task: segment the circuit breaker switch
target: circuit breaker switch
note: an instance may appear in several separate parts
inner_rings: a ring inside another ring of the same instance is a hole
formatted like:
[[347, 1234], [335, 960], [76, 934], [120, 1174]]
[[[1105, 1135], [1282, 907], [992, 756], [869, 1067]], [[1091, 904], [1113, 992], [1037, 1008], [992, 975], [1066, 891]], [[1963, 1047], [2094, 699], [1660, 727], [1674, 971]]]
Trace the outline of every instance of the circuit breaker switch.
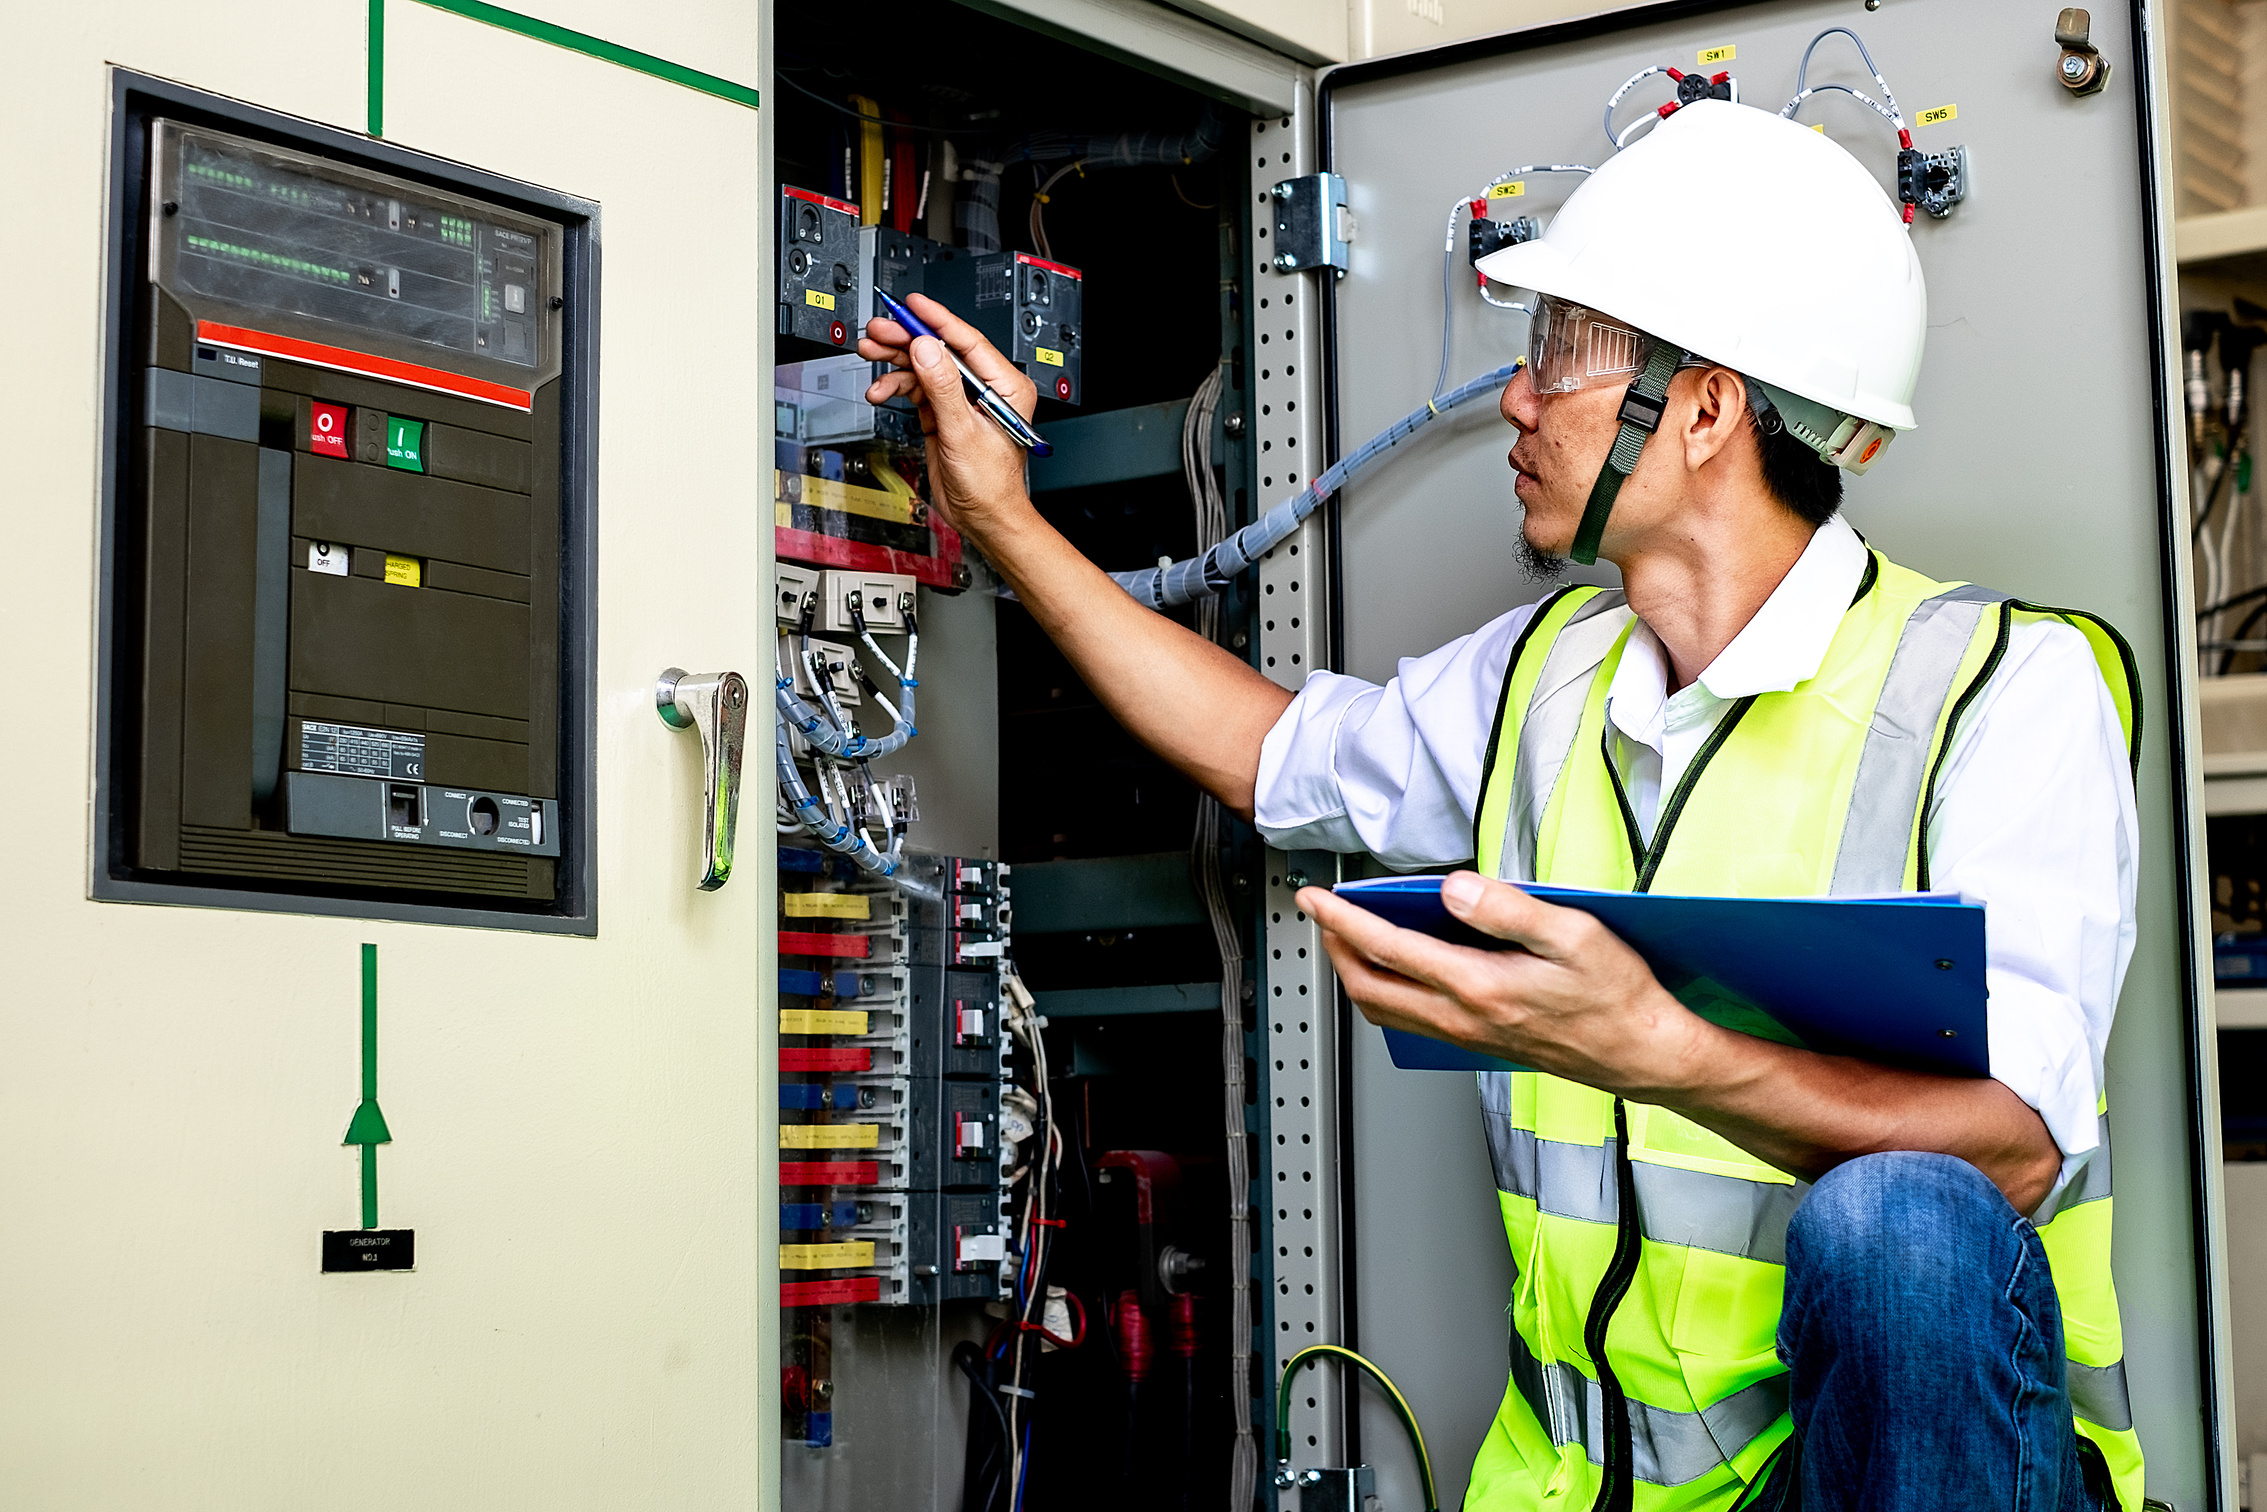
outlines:
[[964, 1159], [989, 1153], [991, 1124], [989, 1120], [956, 1113], [954, 1117], [954, 1143], [956, 1159]]
[[971, 1232], [964, 1227], [955, 1226], [955, 1268], [964, 1270], [983, 1263], [997, 1264], [1006, 1258], [1006, 1236], [996, 1232]]
[[960, 1006], [956, 1008], [956, 1030], [958, 1043], [964, 1045], [981, 1042], [986, 1039], [986, 1023], [983, 1008]]

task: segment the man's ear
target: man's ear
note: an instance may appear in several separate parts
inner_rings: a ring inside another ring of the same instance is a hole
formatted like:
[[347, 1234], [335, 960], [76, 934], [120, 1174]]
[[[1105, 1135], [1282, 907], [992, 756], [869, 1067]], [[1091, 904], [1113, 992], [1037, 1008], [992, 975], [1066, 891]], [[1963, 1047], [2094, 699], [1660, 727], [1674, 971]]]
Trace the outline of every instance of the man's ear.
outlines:
[[1683, 435], [1687, 470], [1697, 472], [1713, 460], [1752, 442], [1752, 429], [1744, 381], [1729, 368], [1690, 369], [1682, 376], [1691, 383], [1692, 414]]

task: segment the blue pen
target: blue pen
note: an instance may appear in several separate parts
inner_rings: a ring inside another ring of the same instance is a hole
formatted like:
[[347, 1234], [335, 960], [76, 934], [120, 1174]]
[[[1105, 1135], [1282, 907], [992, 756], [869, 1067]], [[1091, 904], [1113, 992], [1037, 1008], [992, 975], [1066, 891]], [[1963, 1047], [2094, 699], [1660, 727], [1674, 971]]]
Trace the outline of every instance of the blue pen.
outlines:
[[[974, 373], [948, 345], [937, 338], [973, 392], [976, 405], [1036, 457], [1050, 457], [1052, 448], [1000, 395]], [[886, 292], [876, 288], [875, 293], [885, 315], [899, 324], [914, 337], [937, 335], [929, 326]]]

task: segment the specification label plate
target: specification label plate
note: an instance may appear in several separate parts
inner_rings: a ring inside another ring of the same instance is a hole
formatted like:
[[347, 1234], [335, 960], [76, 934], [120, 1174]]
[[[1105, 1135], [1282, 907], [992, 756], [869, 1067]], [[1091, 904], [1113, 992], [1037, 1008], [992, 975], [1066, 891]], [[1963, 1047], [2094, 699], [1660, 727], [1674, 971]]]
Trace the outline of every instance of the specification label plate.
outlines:
[[312, 721], [301, 721], [301, 770], [380, 778], [422, 779], [424, 772], [424, 735]]

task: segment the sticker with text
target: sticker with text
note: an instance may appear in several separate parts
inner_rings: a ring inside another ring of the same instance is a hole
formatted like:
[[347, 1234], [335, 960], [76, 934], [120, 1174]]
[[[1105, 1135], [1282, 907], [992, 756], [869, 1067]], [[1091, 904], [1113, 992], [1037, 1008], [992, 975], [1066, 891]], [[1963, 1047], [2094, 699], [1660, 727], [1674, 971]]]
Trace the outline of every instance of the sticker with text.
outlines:
[[1736, 58], [1736, 46], [1728, 44], [1701, 50], [1697, 55], [1699, 64], [1704, 67], [1716, 64], [1732, 61]]
[[1513, 181], [1494, 185], [1488, 190], [1488, 198], [1493, 199], [1516, 197], [1522, 197], [1525, 193], [1525, 181]]
[[1957, 105], [1948, 104], [1922, 111], [1916, 118], [1916, 125], [1927, 126], [1951, 121], [1957, 118]]
[[349, 548], [328, 542], [309, 542], [307, 567], [310, 571], [339, 576], [349, 576], [351, 572]]

